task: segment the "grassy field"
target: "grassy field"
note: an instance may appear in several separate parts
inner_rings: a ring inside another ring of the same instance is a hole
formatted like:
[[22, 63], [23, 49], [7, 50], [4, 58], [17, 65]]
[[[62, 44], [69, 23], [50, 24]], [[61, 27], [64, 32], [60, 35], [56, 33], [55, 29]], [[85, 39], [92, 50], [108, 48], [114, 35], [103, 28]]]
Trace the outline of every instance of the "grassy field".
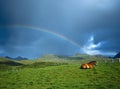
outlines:
[[[79, 60], [78, 61], [79, 57], [58, 57], [50, 56], [46, 56], [40, 59], [32, 60], [13, 61], [2, 58], [0, 58], [0, 89], [120, 89], [120, 63], [116, 62], [111, 62], [111, 60], [105, 58], [97, 57], [93, 57], [90, 59], [89, 60], [86, 56], [86, 59]], [[97, 66], [96, 66], [92, 69], [86, 69], [84, 70], [79, 68], [82, 63], [85, 63], [90, 61], [92, 60], [96, 60], [99, 62]], [[107, 59], [107, 63], [106, 61]]]

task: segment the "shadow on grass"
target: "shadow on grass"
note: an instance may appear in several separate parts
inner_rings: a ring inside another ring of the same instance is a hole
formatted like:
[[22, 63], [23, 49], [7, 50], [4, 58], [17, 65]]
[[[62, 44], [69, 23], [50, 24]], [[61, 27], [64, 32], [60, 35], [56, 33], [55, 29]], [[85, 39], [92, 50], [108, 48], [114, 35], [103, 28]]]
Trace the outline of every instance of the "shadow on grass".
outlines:
[[4, 62], [0, 62], [0, 64], [2, 64], [10, 66], [19, 66], [23, 65], [23, 64], [12, 61], [6, 61]]

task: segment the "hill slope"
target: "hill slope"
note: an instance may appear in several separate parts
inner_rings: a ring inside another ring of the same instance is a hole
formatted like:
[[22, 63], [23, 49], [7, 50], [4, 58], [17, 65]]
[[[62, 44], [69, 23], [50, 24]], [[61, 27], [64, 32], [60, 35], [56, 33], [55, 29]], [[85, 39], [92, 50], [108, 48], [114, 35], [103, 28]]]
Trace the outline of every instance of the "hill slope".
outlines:
[[[7, 70], [3, 71], [0, 70], [0, 89], [41, 89], [119, 89], [120, 87], [119, 83], [120, 81], [120, 63], [116, 62], [113, 63], [111, 62], [104, 63], [106, 62], [102, 61], [102, 57], [93, 57], [92, 59], [78, 60], [67, 60], [63, 58], [54, 57], [49, 60], [44, 57], [43, 59], [31, 60], [26, 60], [25, 59], [26, 63], [18, 68], [14, 65], [12, 69]], [[80, 65], [83, 63], [86, 63], [93, 60], [95, 60], [99, 61], [99, 64], [92, 69], [85, 69], [87, 70], [80, 69]], [[22, 63], [25, 61], [19, 61]], [[41, 65], [44, 66], [46, 67], [41, 67]], [[15, 67], [17, 68], [13, 69]], [[106, 60], [108, 60], [107, 58]], [[105, 58], [104, 59], [105, 61]]]

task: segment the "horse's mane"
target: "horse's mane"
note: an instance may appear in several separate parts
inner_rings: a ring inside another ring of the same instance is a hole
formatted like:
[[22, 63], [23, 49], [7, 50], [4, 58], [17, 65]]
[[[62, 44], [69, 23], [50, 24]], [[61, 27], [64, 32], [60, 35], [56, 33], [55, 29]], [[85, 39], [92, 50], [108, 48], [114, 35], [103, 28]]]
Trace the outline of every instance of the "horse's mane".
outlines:
[[96, 64], [98, 62], [96, 61], [92, 61], [87, 64]]

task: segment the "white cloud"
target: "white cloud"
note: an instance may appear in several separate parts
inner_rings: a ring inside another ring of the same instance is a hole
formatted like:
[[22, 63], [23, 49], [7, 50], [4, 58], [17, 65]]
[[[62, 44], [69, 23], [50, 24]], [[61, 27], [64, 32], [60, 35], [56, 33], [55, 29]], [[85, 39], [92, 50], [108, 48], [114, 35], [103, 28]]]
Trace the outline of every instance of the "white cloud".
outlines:
[[116, 52], [103, 52], [97, 49], [99, 47], [103, 46], [105, 42], [103, 41], [100, 42], [96, 44], [94, 42], [94, 36], [91, 36], [90, 38], [84, 46], [83, 48], [83, 52], [89, 55], [103, 55], [112, 56], [116, 54]]

